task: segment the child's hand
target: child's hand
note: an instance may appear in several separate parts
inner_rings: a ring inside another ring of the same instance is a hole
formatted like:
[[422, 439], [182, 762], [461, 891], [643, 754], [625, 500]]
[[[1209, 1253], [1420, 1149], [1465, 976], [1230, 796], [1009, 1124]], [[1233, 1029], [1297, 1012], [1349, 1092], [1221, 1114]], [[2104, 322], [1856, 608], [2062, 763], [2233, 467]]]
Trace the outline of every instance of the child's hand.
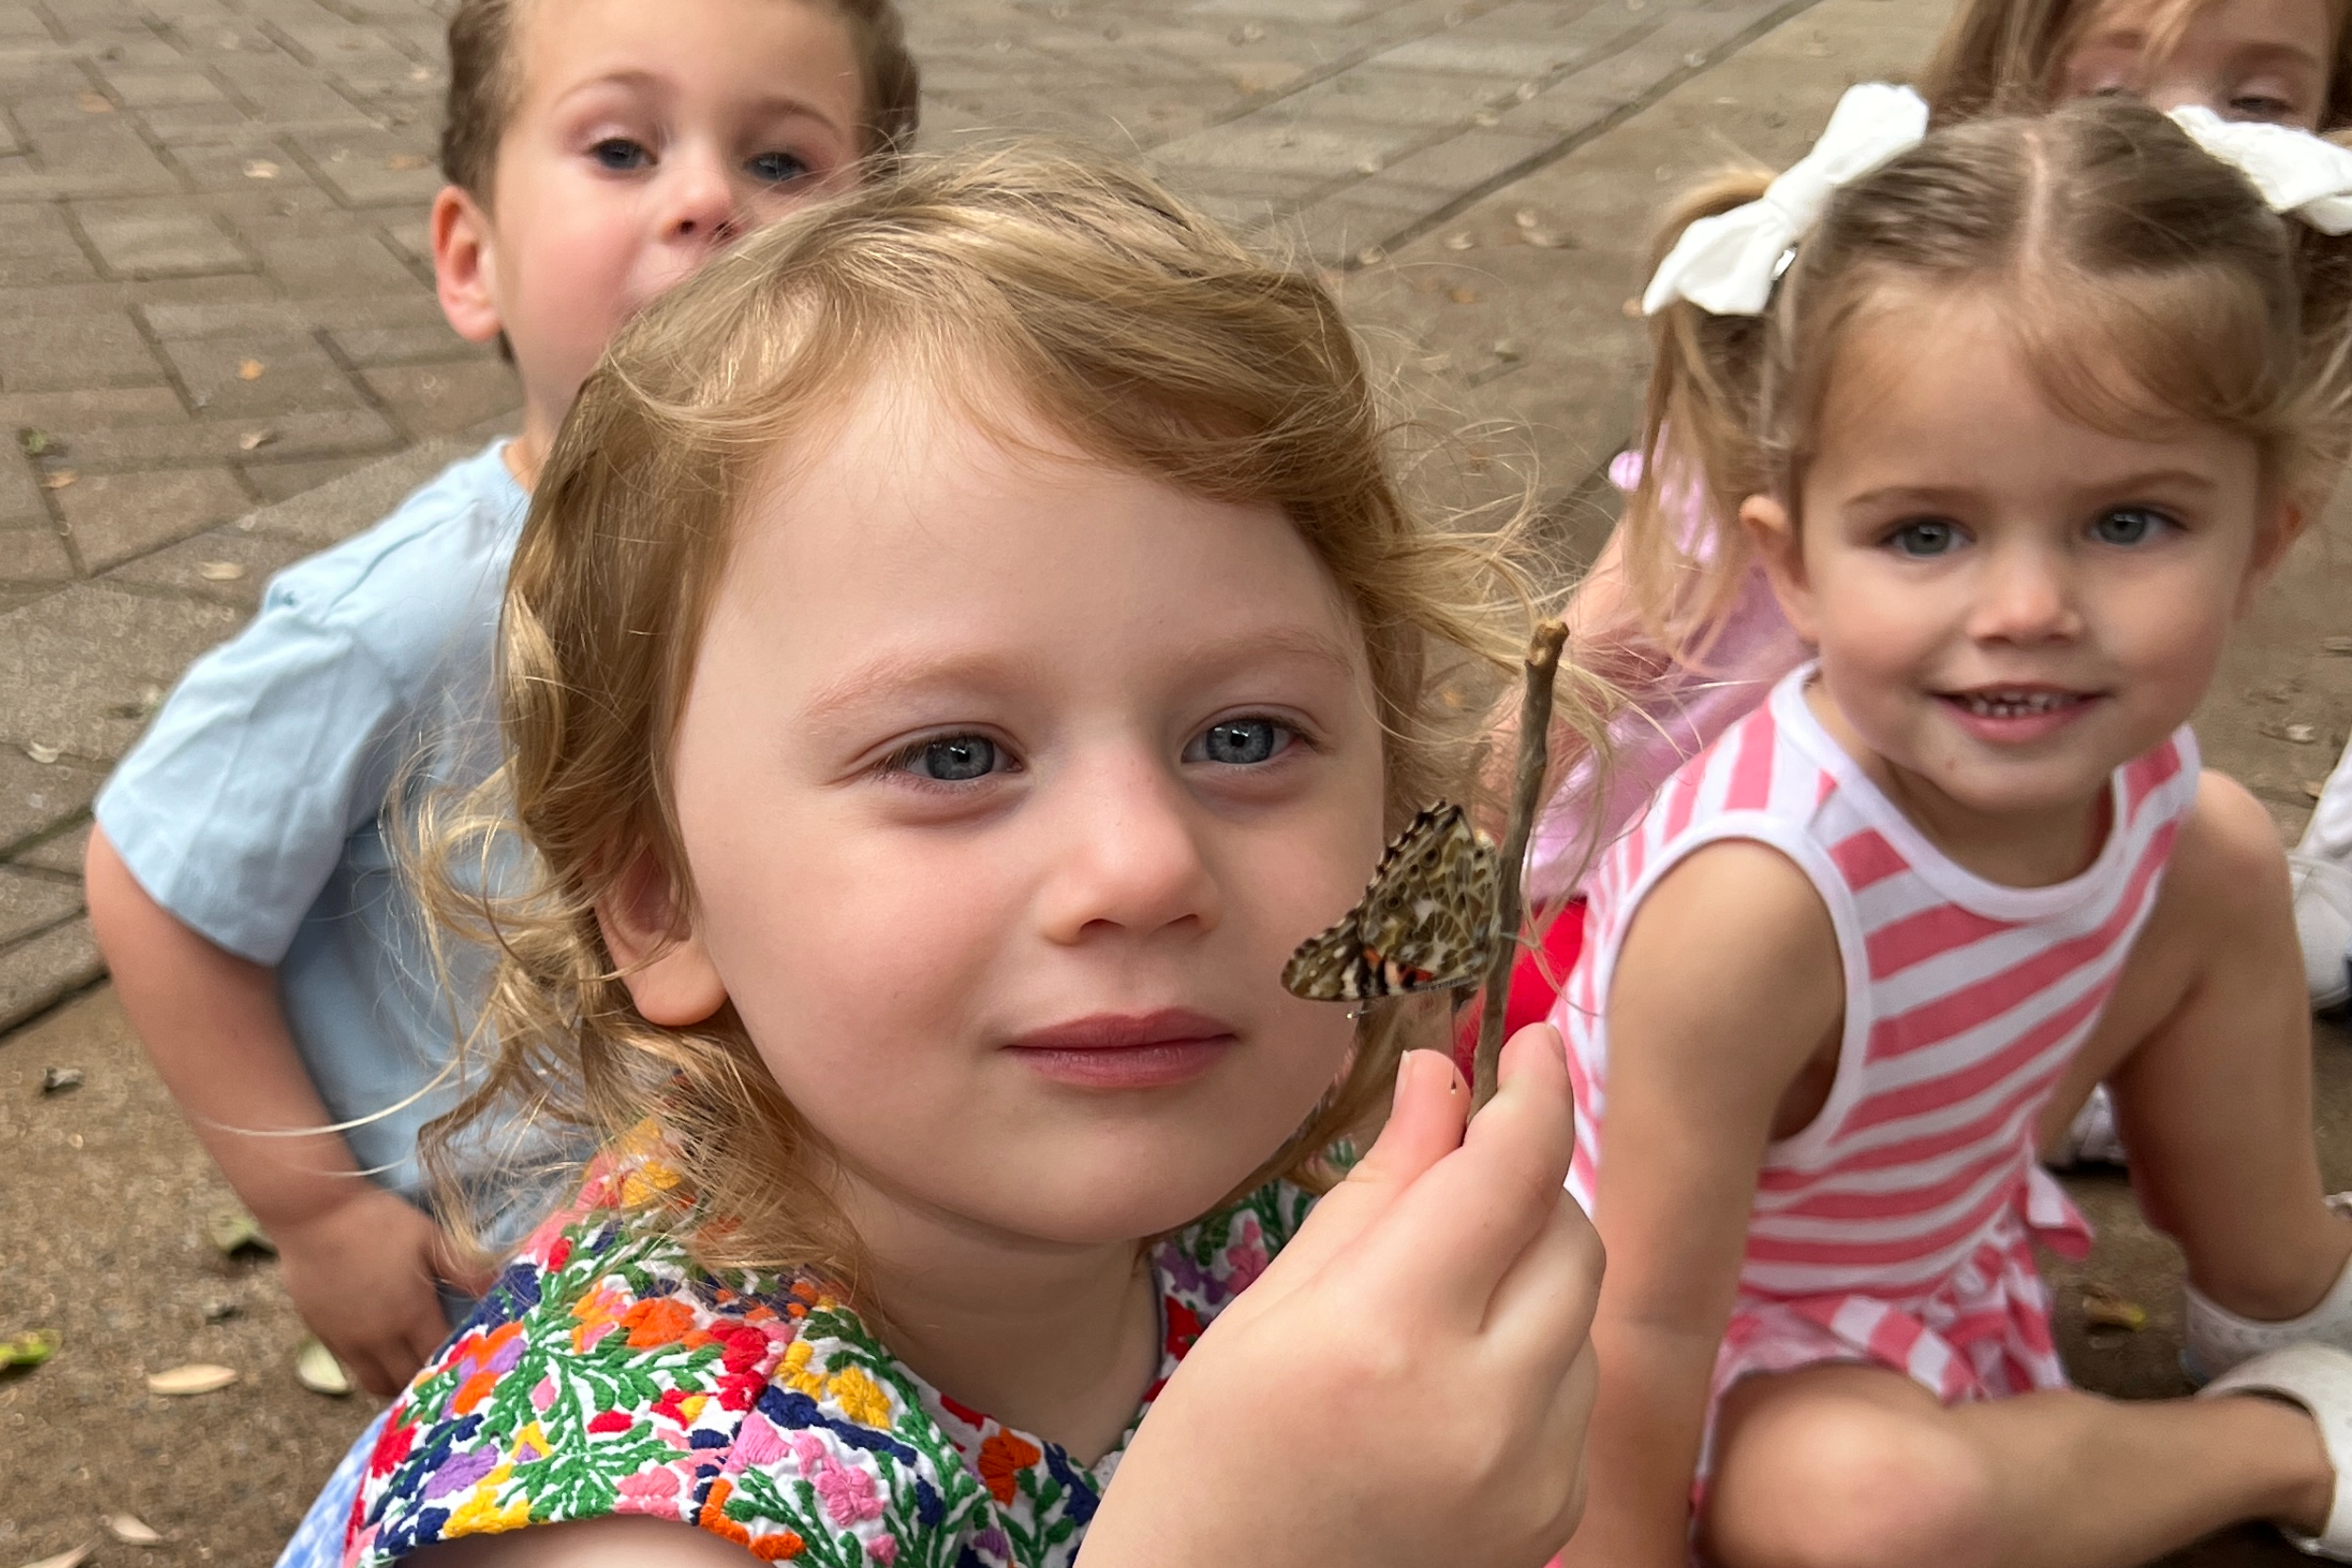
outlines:
[[342, 1203], [296, 1224], [273, 1226], [271, 1234], [279, 1250], [284, 1285], [304, 1321], [371, 1394], [395, 1395], [448, 1338], [451, 1330], [435, 1287], [439, 1279], [477, 1294], [491, 1283], [489, 1276], [461, 1267], [449, 1239], [433, 1220], [390, 1191], [361, 1182]]
[[1318, 1207], [1262, 1277], [1214, 1321], [1144, 1420], [1089, 1531], [1087, 1558], [1099, 1568], [1215, 1561], [1275, 1565], [1539, 1565], [1565, 1542], [1582, 1512], [1583, 1439], [1596, 1381], [1587, 1337], [1602, 1270], [1598, 1236], [1563, 1187], [1573, 1144], [1572, 1099], [1559, 1035], [1542, 1024], [1521, 1031], [1505, 1048], [1500, 1092], [1464, 1135], [1470, 1091], [1443, 1055], [1416, 1051], [1404, 1058], [1392, 1118], [1366, 1159]]

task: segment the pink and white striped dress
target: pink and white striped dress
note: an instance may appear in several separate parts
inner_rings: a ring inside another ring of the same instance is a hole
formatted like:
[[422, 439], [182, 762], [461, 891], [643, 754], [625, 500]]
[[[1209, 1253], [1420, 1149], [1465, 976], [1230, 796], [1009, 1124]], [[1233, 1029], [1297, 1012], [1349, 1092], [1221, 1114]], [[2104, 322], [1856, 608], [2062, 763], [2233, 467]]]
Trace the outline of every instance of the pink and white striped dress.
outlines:
[[1591, 877], [1587, 944], [1556, 1009], [1577, 1093], [1579, 1144], [1568, 1186], [1589, 1208], [1606, 1145], [1607, 994], [1622, 940], [1642, 899], [1673, 865], [1707, 843], [1742, 838], [1773, 846], [1806, 872], [1830, 914], [1845, 969], [1846, 1013], [1832, 1089], [1812, 1125], [1765, 1150], [1735, 1306], [1714, 1374], [1716, 1399], [1742, 1376], [1832, 1362], [1875, 1363], [1907, 1374], [1950, 1403], [2065, 1385], [2051, 1337], [2049, 1295], [2033, 1264], [2031, 1240], [2080, 1257], [2089, 1228], [2034, 1158], [2036, 1116], [2101, 1012], [2153, 901], [2176, 835], [2199, 787], [2197, 745], [2186, 727], [2113, 775], [2113, 826], [2093, 866], [2061, 885], [2020, 890], [1982, 880], [1936, 850], [1825, 731], [1805, 705], [1810, 665], [1781, 680], [1765, 703], [1678, 771]]

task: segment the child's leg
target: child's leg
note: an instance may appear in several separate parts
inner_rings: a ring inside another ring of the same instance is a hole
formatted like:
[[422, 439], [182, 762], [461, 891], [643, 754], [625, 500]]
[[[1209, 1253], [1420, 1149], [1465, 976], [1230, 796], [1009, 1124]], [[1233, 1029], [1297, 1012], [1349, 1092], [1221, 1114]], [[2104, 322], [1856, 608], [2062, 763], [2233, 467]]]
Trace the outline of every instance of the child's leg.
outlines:
[[2268, 1517], [2308, 1531], [2325, 1524], [2336, 1479], [2313, 1419], [2297, 1407], [2252, 1397], [2121, 1404], [2075, 1391], [2041, 1393], [1947, 1409], [1907, 1377], [1875, 1366], [1826, 1366], [1743, 1381], [1727, 1394], [1718, 1415], [1716, 1461], [1701, 1525], [1709, 1560], [1732, 1568], [2127, 1568], [2239, 1521]]
[[2267, 813], [2242, 787], [2209, 772], [2181, 833], [2159, 898], [2101, 1021], [2044, 1116], [2043, 1134], [2063, 1127], [2092, 1085], [2104, 1079], [2113, 1089], [2136, 1190], [2149, 1222], [2184, 1245], [2192, 1282], [2217, 1304], [2251, 1319], [2297, 1317], [2325, 1297], [2352, 1257], [2352, 1229], [2324, 1203], [2311, 1126], [2310, 1029], [2284, 859]]

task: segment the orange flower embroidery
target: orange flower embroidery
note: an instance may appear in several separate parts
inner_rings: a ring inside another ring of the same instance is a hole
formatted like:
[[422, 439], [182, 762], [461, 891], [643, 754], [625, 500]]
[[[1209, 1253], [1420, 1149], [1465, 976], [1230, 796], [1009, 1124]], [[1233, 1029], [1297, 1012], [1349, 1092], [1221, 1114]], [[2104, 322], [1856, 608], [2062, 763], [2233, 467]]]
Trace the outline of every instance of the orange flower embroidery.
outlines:
[[722, 1537], [742, 1545], [750, 1545], [750, 1533], [744, 1525], [726, 1517], [722, 1511], [724, 1504], [734, 1489], [731, 1481], [722, 1477], [714, 1482], [694, 1522], [704, 1531]]
[[628, 1344], [632, 1348], [650, 1348], [673, 1343], [682, 1338], [694, 1326], [694, 1311], [688, 1304], [674, 1297], [657, 1297], [636, 1302], [621, 1315], [620, 1323], [628, 1332]]
[[1017, 1474], [1042, 1459], [1042, 1452], [1036, 1447], [1002, 1429], [986, 1438], [982, 1445], [979, 1465], [981, 1476], [991, 1494], [999, 1504], [1010, 1505], [1016, 1494]]
[[494, 1391], [499, 1382], [499, 1374], [482, 1370], [466, 1379], [451, 1401], [450, 1415], [462, 1416], [469, 1414]]
[[761, 1560], [772, 1561], [796, 1558], [806, 1548], [802, 1537], [787, 1529], [777, 1534], [762, 1537], [750, 1542], [751, 1552]]

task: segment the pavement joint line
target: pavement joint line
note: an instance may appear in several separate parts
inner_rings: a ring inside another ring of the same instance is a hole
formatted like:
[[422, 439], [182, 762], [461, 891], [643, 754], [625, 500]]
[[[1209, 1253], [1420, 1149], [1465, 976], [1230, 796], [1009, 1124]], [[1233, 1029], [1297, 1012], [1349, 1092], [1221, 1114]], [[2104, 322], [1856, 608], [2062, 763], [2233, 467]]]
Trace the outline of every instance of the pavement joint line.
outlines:
[[[1645, 110], [1686, 82], [1704, 74], [1753, 42], [1820, 4], [1822, 0], [1790, 0], [1704, 55], [1698, 64], [1688, 63], [1600, 118], [1563, 138], [1557, 145], [1519, 162], [1467, 189], [1384, 239], [1373, 242], [1385, 251], [1412, 243], [1496, 192], [1557, 162]], [[1336, 271], [1359, 271], [1366, 265], [1357, 253], [1340, 258]], [[1600, 57], [1557, 78], [1561, 80], [1615, 56]]]

